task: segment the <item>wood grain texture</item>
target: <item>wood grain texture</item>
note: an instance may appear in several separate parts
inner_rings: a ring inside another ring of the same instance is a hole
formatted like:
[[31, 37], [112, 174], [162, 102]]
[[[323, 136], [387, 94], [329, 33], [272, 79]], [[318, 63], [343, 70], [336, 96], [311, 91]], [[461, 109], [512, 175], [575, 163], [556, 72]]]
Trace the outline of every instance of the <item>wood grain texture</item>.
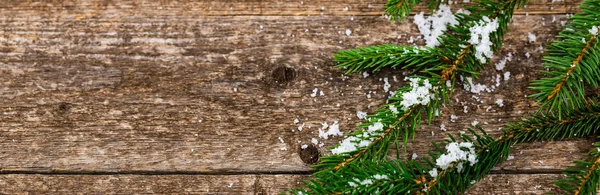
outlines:
[[[150, 193], [157, 194], [253, 194], [258, 195], [277, 194], [298, 186], [301, 180], [308, 178], [308, 175], [20, 175], [0, 175], [0, 193], [5, 194], [60, 194], [64, 193], [75, 194], [100, 194], [105, 193], [128, 194], [146, 194]], [[485, 178], [466, 193], [475, 195], [500, 194], [557, 194], [561, 192], [549, 182], [563, 177], [558, 174], [503, 175], [492, 174]]]
[[[67, 20], [45, 24], [6, 19], [0, 24], [7, 34], [0, 42], [5, 48], [0, 60], [2, 73], [2, 116], [0, 123], [3, 135], [0, 149], [3, 160], [0, 164], [3, 170], [70, 171], [175, 171], [180, 170], [204, 172], [221, 171], [309, 171], [309, 167], [300, 160], [297, 147], [316, 138], [328, 146], [335, 144], [340, 138], [325, 140], [317, 137], [322, 122], [339, 121], [341, 129], [348, 134], [357, 124], [356, 111], [372, 111], [385, 100], [382, 78], [389, 78], [392, 88], [400, 86], [403, 72], [396, 70], [376, 73], [365, 79], [362, 75], [342, 76], [343, 72], [332, 67], [331, 55], [340, 49], [383, 43], [406, 43], [406, 37], [417, 36], [415, 26], [408, 23], [393, 25], [378, 17], [359, 17], [354, 21], [321, 16], [313, 18], [298, 17], [242, 17], [200, 18], [193, 21], [160, 18], [146, 19], [134, 18], [118, 22], [90, 19], [83, 23]], [[538, 74], [540, 47], [560, 28], [560, 16], [552, 23], [553, 16], [517, 16], [499, 57], [511, 51], [516, 58], [507, 64], [506, 70], [498, 71], [492, 66], [483, 73], [480, 82], [495, 86], [494, 76], [511, 71], [514, 79], [501, 81], [494, 92], [478, 94], [458, 90], [454, 96], [458, 101], [443, 109], [441, 117], [429, 126], [425, 125], [406, 153], [424, 153], [431, 149], [430, 142], [443, 139], [446, 133], [455, 133], [468, 127], [476, 120], [493, 135], [499, 135], [498, 128], [506, 122], [516, 120], [535, 109], [535, 103], [525, 97], [528, 82]], [[556, 145], [553, 153], [539, 153], [531, 159], [544, 157], [559, 160], [550, 166], [559, 169], [570, 163], [570, 153], [583, 154], [590, 142], [570, 142], [579, 148]], [[277, 77], [276, 68], [288, 67], [296, 77], [288, 82]], [[529, 30], [538, 35], [538, 42], [530, 44], [523, 41]], [[324, 92], [324, 96], [310, 97], [315, 87]], [[498, 99], [506, 99], [503, 108], [493, 102]], [[532, 163], [528, 155], [514, 160]], [[352, 29], [352, 36], [339, 35], [346, 29]], [[452, 113], [459, 117], [455, 122], [448, 121]], [[532, 169], [549, 167], [536, 165], [524, 165]], [[532, 58], [525, 58], [523, 51], [531, 51]], [[547, 26], [534, 22], [543, 19], [548, 21]], [[303, 132], [296, 129], [301, 123], [306, 124]], [[447, 132], [440, 131], [439, 124], [445, 124]], [[297, 117], [299, 124], [292, 124]]]
[[[0, 1], [0, 8], [8, 11], [22, 13], [30, 13], [31, 15], [60, 14], [64, 16], [74, 16], [75, 18], [104, 17], [115, 13], [145, 16], [175, 16], [184, 15], [189, 17], [200, 16], [312, 16], [325, 15], [348, 16], [380, 16], [384, 14], [386, 0], [288, 0], [284, 1], [272, 0], [212, 0], [194, 1], [190, 0], [170, 1], [135, 0], [123, 0], [119, 1], [109, 0], [92, 1], [86, 0], [35, 1], [27, 0], [23, 1]], [[578, 6], [583, 0], [564, 0], [560, 1], [542, 0], [531, 0], [526, 7], [516, 10], [515, 14], [559, 14], [574, 13], [578, 11]], [[426, 4], [422, 3], [416, 6], [411, 13], [427, 12]], [[467, 5], [469, 1], [454, 1], [451, 7], [456, 8]]]
[[[335, 69], [331, 56], [339, 50], [377, 44], [424, 44], [415, 25], [408, 23], [393, 24], [380, 15], [383, 1], [358, 1], [297, 1], [168, 1], [101, 1], [97, 3], [90, 1], [23, 2], [0, 1], [0, 160], [0, 177], [14, 177], [15, 182], [63, 182], [60, 177], [77, 177], [69, 175], [45, 175], [37, 177], [13, 173], [99, 173], [103, 174], [140, 173], [148, 174], [169, 173], [209, 174], [189, 177], [223, 177], [210, 174], [230, 173], [235, 174], [282, 173], [282, 177], [297, 178], [311, 171], [309, 161], [314, 152], [299, 149], [302, 144], [310, 144], [313, 137], [324, 145], [316, 147], [321, 155], [327, 155], [327, 148], [342, 140], [339, 136], [326, 140], [318, 137], [318, 130], [324, 121], [330, 124], [337, 120], [345, 133], [351, 132], [359, 122], [356, 111], [370, 112], [386, 101], [382, 78], [389, 79], [393, 89], [403, 85], [402, 79], [407, 72], [400, 70], [387, 70], [371, 74], [366, 78], [359, 74], [344, 76], [343, 71]], [[476, 94], [460, 89], [452, 96], [456, 101], [444, 108], [441, 117], [424, 126], [402, 155], [408, 157], [415, 153], [422, 157], [431, 147], [430, 142], [444, 139], [446, 133], [455, 134], [471, 125], [475, 120], [494, 136], [499, 136], [501, 124], [519, 119], [537, 108], [536, 103], [524, 96], [533, 92], [526, 88], [530, 81], [540, 77], [542, 46], [552, 40], [567, 19], [564, 15], [515, 15], [503, 48], [494, 59], [494, 64], [511, 52], [514, 56], [504, 70], [497, 70], [491, 64], [475, 82], [495, 86], [494, 91]], [[526, 171], [530, 173], [556, 171], [571, 165], [571, 160], [583, 158], [593, 139], [516, 145], [511, 153], [515, 158], [498, 167], [496, 172]], [[578, 2], [556, 3], [545, 1], [531, 3], [528, 13], [570, 13]], [[495, 77], [501, 77], [506, 72], [511, 72], [511, 79], [496, 84]], [[252, 192], [249, 184], [237, 191], [220, 188], [226, 192]], [[107, 180], [99, 176], [82, 175], [94, 182]], [[537, 35], [537, 42], [526, 42], [528, 32]], [[514, 180], [531, 176], [525, 173], [505, 177]], [[150, 181], [142, 176], [134, 176], [129, 182]], [[323, 96], [310, 97], [315, 88], [324, 92]], [[273, 189], [287, 188], [292, 184], [284, 182], [279, 186], [273, 185]], [[459, 116], [455, 122], [450, 121], [450, 115]], [[547, 183], [554, 177], [540, 177]], [[518, 185], [502, 189], [521, 189]], [[504, 99], [502, 107], [494, 102]], [[350, 36], [345, 35], [346, 28], [352, 31]], [[304, 124], [303, 131], [298, 130], [299, 124]], [[439, 130], [442, 123], [448, 131]], [[547, 12], [550, 6], [555, 12]]]

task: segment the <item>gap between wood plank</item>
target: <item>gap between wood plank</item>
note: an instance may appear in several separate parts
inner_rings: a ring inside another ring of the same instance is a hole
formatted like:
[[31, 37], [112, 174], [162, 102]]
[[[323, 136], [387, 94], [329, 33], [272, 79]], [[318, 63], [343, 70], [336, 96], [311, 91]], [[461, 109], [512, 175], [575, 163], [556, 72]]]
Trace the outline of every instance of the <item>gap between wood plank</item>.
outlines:
[[[32, 171], [10, 170], [0, 170], [0, 175], [20, 174], [27, 175], [311, 175], [314, 171], [256, 171], [232, 172], [212, 172], [190, 171], [114, 171], [116, 172], [108, 171]], [[499, 174], [512, 174], [516, 175], [525, 174], [563, 174], [566, 170], [556, 169], [536, 169], [534, 170], [493, 170], [489, 173], [490, 175]]]

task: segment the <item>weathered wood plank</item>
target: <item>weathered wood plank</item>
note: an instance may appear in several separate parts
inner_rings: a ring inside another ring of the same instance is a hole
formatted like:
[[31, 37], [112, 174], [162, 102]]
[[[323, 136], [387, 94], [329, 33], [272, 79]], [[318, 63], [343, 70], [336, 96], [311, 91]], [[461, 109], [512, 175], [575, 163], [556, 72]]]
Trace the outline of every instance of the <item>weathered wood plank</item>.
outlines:
[[[27, 13], [14, 16], [1, 14], [0, 25], [6, 34], [0, 40], [3, 49], [0, 54], [1, 84], [0, 153], [2, 170], [61, 171], [174, 171], [181, 170], [201, 172], [230, 171], [307, 171], [311, 169], [299, 158], [306, 153], [298, 147], [316, 137], [327, 146], [335, 144], [340, 138], [325, 140], [319, 138], [317, 129], [324, 122], [338, 121], [346, 134], [357, 124], [356, 112], [372, 110], [385, 101], [381, 78], [388, 77], [393, 88], [400, 86], [402, 82], [394, 82], [393, 75], [402, 80], [402, 71], [389, 71], [373, 74], [364, 80], [361, 75], [341, 76], [342, 72], [332, 67], [331, 55], [340, 49], [372, 44], [391, 43], [407, 44], [407, 37], [417, 37], [416, 27], [411, 24], [391, 24], [381, 17], [357, 17], [353, 22], [339, 17], [242, 17], [190, 18], [154, 17], [150, 18], [124, 17], [118, 21], [95, 18], [84, 19], [55, 17], [38, 18]], [[560, 28], [565, 16], [516, 16], [500, 56], [512, 51], [515, 57], [502, 72], [491, 67], [483, 72], [481, 82], [490, 86], [496, 84], [492, 76], [510, 71], [513, 79], [501, 81], [495, 91], [476, 96], [484, 102], [474, 102], [473, 94], [458, 90], [455, 95], [459, 102], [443, 110], [442, 118], [423, 128], [408, 150], [407, 156], [413, 153], [424, 154], [430, 147], [430, 141], [444, 139], [443, 133], [455, 133], [469, 126], [475, 119], [493, 135], [498, 135], [497, 128], [507, 121], [515, 120], [535, 109], [535, 104], [523, 96], [531, 93], [526, 87], [529, 81], [537, 77], [541, 53], [539, 46], [549, 41]], [[515, 158], [513, 165], [504, 168], [519, 169], [562, 168], [569, 165], [571, 156], [581, 157], [590, 141], [552, 143], [559, 148], [550, 153], [539, 153], [538, 144], [523, 150], [527, 155]], [[536, 43], [525, 43], [528, 30], [539, 36]], [[314, 87], [324, 92], [324, 96], [310, 97]], [[451, 113], [460, 117], [456, 122], [448, 122]], [[500, 98], [506, 101], [501, 108], [493, 102]], [[439, 124], [445, 124], [448, 132], [439, 131]], [[352, 29], [351, 36], [342, 35], [345, 29]], [[303, 131], [294, 130], [300, 124], [306, 124]], [[532, 54], [530, 58], [523, 57], [526, 50]], [[463, 113], [463, 103], [467, 106], [468, 113]], [[544, 165], [535, 159], [546, 159]], [[299, 124], [292, 123], [298, 117]]]
[[0, 175], [0, 193], [5, 194], [60, 194], [64, 193], [73, 194], [101, 194], [105, 193], [116, 194], [259, 194], [263, 195], [272, 194], [279, 194], [297, 186], [302, 179], [307, 178], [305, 175], [21, 175], [17, 174], [15, 175]]
[[[371, 111], [385, 101], [382, 78], [388, 78], [393, 88], [401, 86], [403, 71], [393, 70], [372, 74], [367, 78], [357, 75], [341, 76], [343, 72], [332, 67], [331, 55], [339, 50], [381, 43], [406, 44], [414, 38], [417, 44], [422, 44], [415, 26], [409, 23], [392, 24], [381, 16], [383, 1], [352, 0], [319, 2], [273, 1], [202, 1], [198, 2], [106, 1], [97, 4], [90, 1], [29, 2], [7, 1], [0, 2], [0, 107], [0, 172], [128, 172], [177, 171], [213, 174], [219, 172], [249, 173], [309, 171], [312, 152], [298, 148], [316, 138], [325, 145], [317, 150], [325, 155], [326, 147], [335, 144], [340, 138], [320, 139], [317, 130], [323, 122], [338, 121], [346, 134], [357, 124], [356, 111]], [[515, 56], [504, 70], [486, 69], [478, 82], [491, 86], [497, 84], [494, 77], [511, 71], [511, 80], [501, 81], [492, 93], [474, 94], [459, 89], [454, 96], [458, 101], [443, 110], [442, 117], [420, 131], [403, 156], [424, 155], [431, 147], [429, 143], [445, 138], [444, 133], [455, 133], [471, 125], [475, 119], [493, 135], [499, 135], [498, 129], [504, 122], [516, 120], [536, 109], [535, 103], [525, 98], [529, 81], [539, 77], [541, 45], [550, 42], [566, 20], [565, 15], [516, 16], [503, 48], [495, 61], [510, 52]], [[14, 193], [29, 189], [34, 193], [60, 192], [62, 188], [81, 193], [123, 188], [123, 193], [174, 193], [179, 192], [240, 193], [263, 192], [272, 194], [295, 185], [304, 175], [232, 176], [114, 175], [32, 175], [0, 174], [4, 193]], [[582, 159], [592, 140], [517, 145], [513, 150], [514, 159], [506, 162], [497, 170], [555, 170], [569, 166], [572, 159]], [[488, 183], [478, 184], [472, 194], [496, 193], [535, 194], [556, 190], [548, 184], [561, 175], [491, 175]], [[531, 3], [529, 8], [518, 13], [562, 14], [573, 13], [579, 1], [554, 3], [548, 0]], [[528, 31], [537, 35], [537, 42], [526, 43]], [[324, 92], [324, 96], [310, 97], [314, 88]], [[452, 114], [459, 116], [455, 123], [448, 120]], [[226, 188], [232, 180], [242, 185]], [[499, 99], [505, 100], [502, 108], [494, 102]], [[544, 187], [535, 189], [528, 185], [537, 183]], [[303, 131], [296, 130], [299, 124], [305, 124]], [[512, 183], [494, 188], [499, 183]], [[441, 123], [448, 131], [440, 131]], [[345, 36], [346, 28], [353, 33]]]
[[508, 175], [497, 174], [488, 176], [475, 184], [467, 193], [468, 194], [478, 195], [507, 194], [565, 194], [562, 190], [551, 182], [564, 178], [564, 175], [560, 174], [506, 174]]
[[[128, 0], [119, 1], [105, 0], [100, 1], [78, 0], [63, 0], [59, 1], [0, 1], [0, 8], [7, 11], [23, 13], [28, 12], [34, 15], [40, 15], [39, 10], [48, 13], [58, 13], [79, 18], [94, 17], [103, 17], [117, 13], [123, 13], [147, 16], [175, 16], [179, 15], [192, 16], [264, 16], [268, 15], [275, 16], [287, 16], [291, 15], [300, 16], [332, 15], [341, 16], [378, 16], [384, 13], [386, 0], [330, 0], [326, 1], [316, 0], [279, 1], [275, 0], [227, 0], [181, 1], [162, 1], [140, 0], [136, 1]], [[578, 6], [583, 0], [563, 0], [559, 1], [543, 0], [533, 0], [528, 3], [527, 7], [517, 10], [515, 14], [559, 14], [574, 13], [578, 11]], [[422, 3], [414, 7], [412, 13], [427, 12], [426, 4]], [[468, 1], [456, 1], [450, 6], [457, 8], [466, 5]]]
[[[12, 174], [8, 175], [0, 175], [0, 194], [53, 194], [58, 193], [81, 194], [115, 193], [120, 194], [145, 194], [149, 193], [162, 194], [179, 194], [183, 193], [200, 194], [277, 194], [300, 185], [300, 181], [309, 177], [305, 175], [29, 175]], [[558, 188], [551, 183], [551, 181], [562, 178], [561, 174], [501, 175], [492, 174], [480, 181], [466, 194], [537, 194], [558, 193]]]

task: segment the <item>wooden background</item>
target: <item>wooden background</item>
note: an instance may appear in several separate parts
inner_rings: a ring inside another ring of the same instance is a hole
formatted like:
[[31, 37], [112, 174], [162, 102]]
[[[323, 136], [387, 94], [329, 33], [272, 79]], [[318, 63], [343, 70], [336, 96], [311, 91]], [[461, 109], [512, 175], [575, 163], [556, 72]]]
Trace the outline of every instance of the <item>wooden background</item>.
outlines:
[[[338, 121], [344, 133], [350, 133], [359, 122], [356, 111], [370, 112], [385, 101], [382, 78], [388, 78], [393, 89], [401, 86], [406, 71], [384, 70], [364, 78], [359, 74], [344, 76], [343, 71], [333, 68], [332, 55], [339, 50], [384, 43], [407, 44], [412, 36], [418, 45], [424, 44], [411, 18], [405, 23], [390, 23], [383, 14], [385, 0], [284, 0], [125, 1], [121, 0], [39, 1], [22, 1], [2, 0], [0, 8], [0, 193], [126, 193], [276, 194], [300, 185], [299, 181], [310, 177], [312, 163], [342, 138], [320, 139], [317, 130], [323, 122]], [[468, 127], [476, 120], [493, 135], [498, 136], [503, 123], [519, 119], [537, 108], [535, 102], [527, 98], [529, 81], [540, 78], [542, 47], [552, 41], [567, 19], [566, 15], [576, 12], [579, 1], [557, 1], [531, 1], [527, 8], [517, 11], [502, 49], [476, 82], [494, 86], [495, 76], [510, 72], [510, 80], [501, 81], [494, 91], [476, 94], [460, 89], [455, 92], [453, 104], [444, 108], [442, 116], [423, 128], [409, 145], [404, 157], [423, 156], [432, 149], [431, 144]], [[564, 177], [560, 171], [571, 164], [571, 160], [582, 159], [591, 146], [592, 138], [560, 142], [541, 142], [514, 146], [511, 154], [514, 158], [501, 165], [471, 190], [469, 194], [529, 194], [558, 193], [551, 181]], [[509, 53], [515, 55], [504, 70], [496, 70], [493, 64]], [[324, 96], [310, 97], [314, 87], [324, 92]], [[536, 42], [528, 43], [528, 31], [538, 36]], [[494, 102], [498, 99], [505, 100], [502, 108]], [[452, 113], [459, 117], [454, 123], [449, 120]], [[315, 137], [323, 146], [310, 144]], [[305, 124], [303, 131], [296, 130], [299, 124]], [[304, 143], [311, 146], [305, 150], [299, 149]], [[425, 10], [421, 5], [414, 13]], [[439, 130], [442, 123], [448, 131]]]

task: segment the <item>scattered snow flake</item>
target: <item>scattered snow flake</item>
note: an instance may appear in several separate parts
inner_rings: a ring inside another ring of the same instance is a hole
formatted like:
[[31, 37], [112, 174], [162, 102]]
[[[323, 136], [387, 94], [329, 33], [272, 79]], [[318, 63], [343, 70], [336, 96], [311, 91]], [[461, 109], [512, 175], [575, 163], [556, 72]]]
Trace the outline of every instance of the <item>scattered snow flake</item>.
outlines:
[[437, 168], [433, 168], [430, 172], [429, 170], [429, 174], [432, 176], [430, 177], [436, 178], [438, 174]]
[[510, 155], [507, 157], [507, 160], [511, 160], [514, 159], [514, 156]]
[[409, 78], [411, 89], [411, 91], [404, 92], [402, 95], [402, 101], [400, 102], [403, 110], [408, 110], [412, 106], [416, 104], [427, 105], [431, 99], [435, 99], [434, 94], [431, 93], [432, 86], [427, 79], [423, 80], [419, 78]]
[[536, 35], [529, 32], [528, 33], [528, 42], [531, 43], [536, 42]]
[[283, 147], [279, 149], [282, 151], [287, 151], [287, 147]]
[[278, 137], [278, 139], [279, 139], [281, 143], [285, 143], [283, 139], [284, 138]]
[[529, 57], [531, 56], [529, 52], [526, 52], [525, 55], [527, 58], [531, 58]]
[[352, 34], [352, 31], [349, 29], [346, 29], [345, 33], [348, 37], [349, 36]]
[[233, 186], [233, 182], [229, 183], [230, 184], [226, 187], [231, 188]]
[[475, 127], [476, 126], [480, 123], [476, 120], [475, 120], [470, 124]]
[[450, 116], [451, 123], [452, 122], [456, 122], [456, 118], [457, 119], [459, 118], [457, 116], [453, 114], [453, 115]]
[[316, 138], [312, 138], [311, 140], [311, 144], [312, 142], [315, 146], [316, 145], [318, 144], [318, 140]]
[[537, 185], [533, 187], [535, 188], [533, 189], [537, 189], [536, 190], [541, 188], [541, 185]]
[[491, 49], [492, 43], [490, 39], [490, 34], [496, 31], [499, 26], [497, 18], [491, 20], [485, 15], [482, 20], [481, 20], [469, 29], [471, 34], [470, 38], [469, 43], [475, 46], [476, 54], [474, 55], [478, 58], [481, 63], [486, 63], [487, 59], [493, 57], [493, 52]]
[[307, 144], [303, 144], [302, 146], [301, 144], [301, 149], [305, 149], [309, 147], [308, 146]]
[[506, 56], [495, 65], [496, 66], [496, 70], [503, 70], [505, 67], [505, 65], [507, 61], [511, 61], [512, 59], [512, 53], [508, 53], [507, 56]]
[[477, 94], [485, 91], [490, 92], [491, 92], [491, 89], [488, 88], [488, 86], [481, 84], [480, 83], [474, 84], [472, 80], [472, 77], [466, 77], [467, 83], [463, 85], [464, 89]]
[[464, 113], [468, 113], [468, 106], [463, 106], [463, 111]]
[[396, 107], [392, 104], [391, 105], [390, 103], [389, 108], [393, 114], [397, 115], [398, 113], [399, 115], [399, 112]]
[[414, 160], [418, 158], [418, 155], [415, 153], [413, 153], [411, 158], [413, 159], [411, 160]]
[[440, 130], [444, 131], [448, 130], [446, 129], [444, 124], [441, 124], [440, 126]]
[[384, 175], [376, 174], [371, 177], [377, 180], [388, 179], [389, 179], [387, 175]]
[[367, 78], [369, 75], [369, 73], [365, 71], [363, 73], [362, 71], [363, 78]]
[[302, 124], [298, 126], [298, 131], [302, 131], [305, 125], [305, 123], [302, 123]]
[[299, 119], [295, 118], [297, 119], [294, 119], [293, 123], [295, 124], [299, 123]]
[[598, 27], [597, 26], [593, 26], [589, 31], [590, 34], [597, 35], [598, 33]]
[[383, 88], [384, 86], [384, 91], [387, 92], [389, 91], [389, 89], [391, 86], [389, 82], [387, 77], [386, 76], [383, 80], [384, 82], [384, 84]]
[[[472, 167], [477, 161], [477, 157], [473, 143], [469, 142], [463, 142], [459, 143], [455, 142], [450, 142], [445, 147], [447, 152], [443, 154], [436, 159], [436, 165], [442, 169], [442, 170], [446, 170], [449, 166], [455, 162], [460, 161], [468, 161]], [[460, 162], [457, 167], [460, 171], [462, 166], [462, 162]]]
[[357, 110], [356, 116], [360, 119], [365, 119], [367, 115], [367, 113], [366, 112], [358, 111]]
[[504, 106], [503, 101], [503, 99], [497, 99], [495, 102], [499, 107], [503, 107]]
[[564, 21], [560, 21], [561, 26], [565, 26], [567, 22], [565, 19]]
[[321, 91], [323, 90], [319, 91], [319, 96], [324, 96], [325, 95], [323, 91]]
[[[417, 25], [420, 33], [422, 34], [427, 46], [430, 47], [435, 47], [439, 45], [438, 36], [442, 35], [445, 30], [447, 29], [447, 25], [457, 25], [458, 23], [453, 13], [448, 5], [441, 4], [436, 12], [429, 16], [430, 17], [425, 17], [423, 12], [414, 16], [414, 20], [413, 23]], [[412, 36], [409, 42], [410, 44], [412, 41]], [[457, 12], [463, 12], [462, 9]]]
[[237, 92], [238, 90], [238, 88], [233, 88], [233, 92]]
[[313, 97], [316, 97], [317, 96], [318, 88], [314, 88], [312, 91], [311, 95], [309, 96]]
[[357, 146], [367, 146], [372, 142], [368, 140], [360, 140], [359, 138], [355, 137], [348, 137], [342, 141], [339, 146], [331, 150], [332, 154], [339, 154], [354, 151], [357, 149]]
[[507, 81], [510, 79], [510, 72], [505, 72], [504, 75], [504, 80]]
[[380, 122], [376, 122], [372, 124], [363, 132], [364, 133], [354, 136], [348, 137], [343, 140], [342, 141], [339, 146], [330, 151], [334, 154], [339, 154], [354, 151], [358, 149], [359, 148], [365, 147], [371, 144], [372, 140], [371, 138], [375, 136], [379, 136], [379, 134], [383, 131], [384, 125]]
[[[325, 122], [322, 123], [322, 128], [320, 128], [318, 129], [319, 133], [319, 137], [323, 138], [324, 139], [328, 139], [328, 138], [330, 135], [335, 136], [340, 136], [344, 134], [339, 130], [339, 126], [338, 121], [334, 121], [333, 124], [329, 125]], [[327, 129], [327, 131], [324, 130]]]

